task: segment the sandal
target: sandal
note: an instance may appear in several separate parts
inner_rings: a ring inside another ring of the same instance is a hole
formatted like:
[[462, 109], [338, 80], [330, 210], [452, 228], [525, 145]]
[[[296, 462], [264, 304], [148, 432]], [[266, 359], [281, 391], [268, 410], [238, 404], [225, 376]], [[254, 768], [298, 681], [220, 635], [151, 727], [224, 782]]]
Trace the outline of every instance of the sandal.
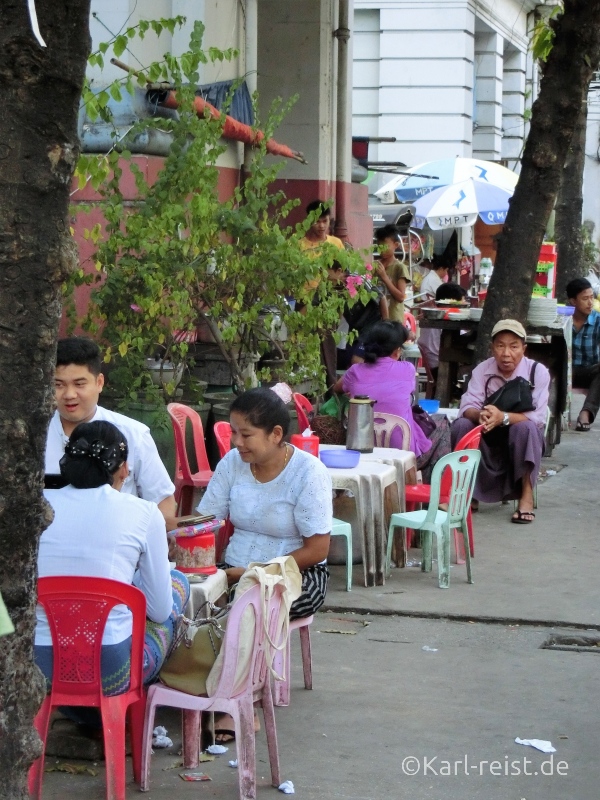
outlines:
[[215, 744], [224, 745], [235, 741], [235, 731], [230, 729], [226, 729], [215, 729]]
[[511, 522], [517, 524], [531, 524], [535, 519], [535, 513], [532, 511], [522, 511], [521, 509], [517, 509], [511, 518]]
[[589, 422], [584, 422], [578, 419], [575, 429], [578, 432], [589, 432], [591, 427], [591, 423]]

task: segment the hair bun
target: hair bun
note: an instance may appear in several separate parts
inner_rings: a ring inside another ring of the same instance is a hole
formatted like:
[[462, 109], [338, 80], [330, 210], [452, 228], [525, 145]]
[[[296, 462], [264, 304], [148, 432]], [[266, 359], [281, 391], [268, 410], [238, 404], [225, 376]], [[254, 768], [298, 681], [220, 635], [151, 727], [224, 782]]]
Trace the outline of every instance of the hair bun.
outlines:
[[69, 441], [65, 448], [65, 455], [72, 457], [89, 458], [97, 460], [112, 473], [123, 462], [127, 448], [125, 442], [107, 445], [99, 439], [91, 441], [84, 437], [79, 437], [78, 439]]

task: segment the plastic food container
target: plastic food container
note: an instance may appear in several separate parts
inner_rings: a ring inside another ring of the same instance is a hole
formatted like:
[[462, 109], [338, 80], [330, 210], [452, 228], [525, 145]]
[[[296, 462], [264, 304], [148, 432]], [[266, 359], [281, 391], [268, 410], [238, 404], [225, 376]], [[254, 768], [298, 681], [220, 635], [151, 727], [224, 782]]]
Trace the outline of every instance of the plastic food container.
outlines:
[[440, 401], [433, 399], [424, 399], [418, 401], [418, 405], [425, 411], [429, 414], [434, 414], [438, 412], [440, 405]]
[[331, 468], [345, 468], [349, 469], [358, 465], [360, 458], [360, 452], [356, 450], [340, 449], [320, 449], [319, 457], [324, 465]]
[[175, 536], [175, 546], [172, 556], [175, 560], [178, 569], [182, 572], [208, 575], [216, 573], [215, 540], [215, 532], [224, 524], [223, 520], [215, 520], [210, 522], [197, 525], [182, 527], [170, 532], [170, 534]]
[[318, 457], [319, 455], [319, 437], [312, 433], [309, 429], [301, 434], [293, 434], [290, 438], [290, 443], [299, 449], [312, 454], [313, 456]]

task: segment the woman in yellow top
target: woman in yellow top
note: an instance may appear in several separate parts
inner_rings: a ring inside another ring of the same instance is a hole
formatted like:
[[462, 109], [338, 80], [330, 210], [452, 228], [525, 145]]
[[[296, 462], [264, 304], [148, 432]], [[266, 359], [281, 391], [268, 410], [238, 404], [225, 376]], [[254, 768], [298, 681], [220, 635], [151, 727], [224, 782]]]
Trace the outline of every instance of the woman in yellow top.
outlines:
[[300, 246], [302, 250], [309, 250], [319, 248], [324, 244], [330, 244], [340, 249], [344, 249], [344, 244], [339, 238], [329, 234], [331, 219], [331, 211], [322, 200], [315, 200], [307, 205], [306, 210], [307, 216], [317, 211], [322, 212], [318, 219], [314, 221], [300, 241]]
[[[307, 216], [317, 211], [321, 212], [319, 218], [315, 220], [306, 232], [305, 236], [299, 240], [299, 246], [303, 251], [312, 251], [316, 257], [322, 247], [330, 245], [340, 250], [344, 250], [344, 244], [339, 238], [329, 235], [331, 216], [330, 210], [322, 200], [313, 200], [306, 208]], [[327, 384], [329, 388], [336, 380], [337, 354], [336, 343], [331, 332], [323, 331], [321, 342], [321, 359], [326, 372]], [[341, 271], [339, 264], [333, 264], [328, 272], [328, 277], [335, 281], [340, 279]], [[307, 282], [306, 289], [310, 291], [315, 291], [320, 283], [322, 276], [318, 276]]]

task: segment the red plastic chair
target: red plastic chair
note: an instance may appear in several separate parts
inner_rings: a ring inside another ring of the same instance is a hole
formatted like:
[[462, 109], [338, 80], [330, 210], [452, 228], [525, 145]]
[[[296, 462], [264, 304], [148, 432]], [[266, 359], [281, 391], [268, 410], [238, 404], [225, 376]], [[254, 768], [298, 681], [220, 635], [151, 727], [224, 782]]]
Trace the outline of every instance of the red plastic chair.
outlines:
[[[407, 511], [415, 510], [417, 503], [429, 503], [431, 488], [430, 484], [417, 484], [405, 486], [405, 495]], [[476, 427], [460, 439], [453, 451], [478, 449], [483, 431], [483, 425]], [[451, 472], [447, 469], [441, 478], [440, 503], [448, 503], [451, 484]], [[462, 542], [456, 531], [454, 532], [457, 564], [464, 564], [464, 552]], [[467, 519], [470, 553], [474, 558], [474, 540], [471, 510], [469, 509]], [[408, 538], [406, 546], [410, 547], [410, 538]], [[411, 537], [411, 533], [407, 531], [407, 537]]]
[[[256, 800], [256, 760], [253, 703], [262, 705], [273, 786], [279, 786], [281, 782], [277, 741], [268, 657], [272, 658], [273, 651], [267, 646], [260, 586], [256, 585], [250, 588], [234, 601], [227, 622], [227, 628], [221, 651], [224, 655], [222, 671], [215, 693], [209, 697], [197, 697], [156, 683], [149, 688], [143, 742], [141, 790], [148, 791], [151, 746], [156, 706], [165, 706], [194, 711], [224, 712], [233, 716], [238, 765], [239, 791], [241, 800]], [[251, 607], [255, 621], [255, 629], [248, 671], [236, 684], [236, 668], [238, 664], [241, 624], [248, 625], [243, 613]], [[271, 641], [277, 643], [281, 642], [281, 633], [278, 629], [282, 587], [277, 585], [267, 607], [267, 627]], [[183, 757], [184, 769], [198, 763], [198, 742], [195, 725], [190, 725], [190, 732], [184, 728]]]
[[[53, 675], [52, 686], [35, 718], [34, 725], [45, 747], [51, 712], [55, 706], [77, 706], [98, 707], [101, 713], [106, 761], [106, 800], [125, 800], [125, 734], [126, 718], [129, 711], [134, 779], [139, 783], [141, 778], [141, 749], [146, 700], [143, 682], [143, 653], [146, 617], [146, 598], [139, 589], [115, 580], [92, 577], [59, 576], [40, 578], [38, 584], [38, 600], [47, 614], [53, 641]], [[122, 694], [108, 697], [102, 693], [101, 670], [101, 650], [103, 633], [110, 610], [121, 603], [128, 606], [133, 616], [133, 623], [129, 689]], [[33, 763], [29, 773], [29, 790], [32, 797], [41, 798], [44, 769], [44, 754]]]
[[[172, 403], [167, 406], [167, 410], [171, 418], [174, 434], [176, 451], [175, 468], [175, 499], [177, 503], [178, 514], [183, 515], [191, 514], [193, 510], [193, 490], [207, 486], [213, 474], [208, 461], [201, 419], [197, 412], [185, 405], [176, 403]], [[192, 474], [186, 450], [186, 422], [189, 418], [191, 422], [198, 472]]]
[[294, 402], [298, 420], [298, 425], [299, 433], [301, 433], [308, 428], [310, 428], [310, 422], [307, 414], [312, 414], [314, 410], [313, 406], [307, 398], [301, 394], [297, 393], [293, 393], [293, 400]]
[[229, 422], [224, 421], [220, 421], [215, 423], [213, 428], [219, 452], [220, 458], [223, 458], [225, 454], [229, 452], [231, 448], [231, 426]]
[[412, 333], [416, 335], [417, 330], [417, 326], [416, 319], [412, 313], [405, 311], [404, 318], [404, 323], [405, 327], [409, 328]]

